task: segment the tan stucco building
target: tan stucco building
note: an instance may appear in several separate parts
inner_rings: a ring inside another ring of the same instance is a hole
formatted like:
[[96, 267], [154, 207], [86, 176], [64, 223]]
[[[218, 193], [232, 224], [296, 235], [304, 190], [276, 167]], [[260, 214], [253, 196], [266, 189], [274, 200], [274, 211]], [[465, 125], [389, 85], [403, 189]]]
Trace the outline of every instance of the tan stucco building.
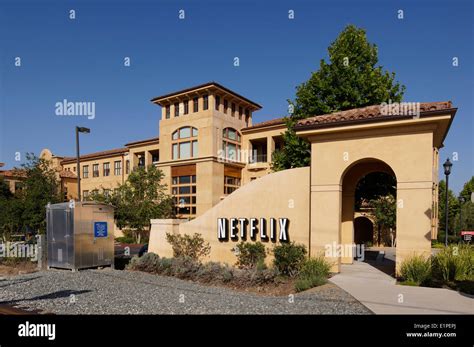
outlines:
[[[328, 245], [354, 245], [355, 236], [354, 219], [360, 217], [354, 207], [354, 190], [360, 179], [371, 172], [385, 172], [395, 177], [397, 184], [397, 267], [401, 260], [414, 253], [430, 254], [431, 240], [437, 236], [437, 212], [438, 154], [456, 111], [450, 102], [420, 103], [418, 114], [404, 113], [404, 107], [389, 114], [379, 105], [308, 118], [299, 122], [295, 128], [297, 134], [311, 143], [311, 167], [271, 173], [272, 154], [282, 146], [282, 134], [287, 130], [283, 117], [253, 125], [253, 113], [261, 109], [260, 105], [215, 82], [211, 82], [154, 98], [150, 102], [162, 107], [158, 122], [159, 137], [127, 143], [123, 148], [88, 154], [81, 157], [81, 194], [85, 197], [95, 190], [111, 191], [126, 180], [131, 170], [138, 166], [154, 165], [163, 171], [168, 191], [175, 199], [178, 220], [153, 220], [149, 249], [163, 256], [171, 256], [171, 249], [165, 240], [165, 232], [188, 233], [200, 232], [211, 245], [210, 259], [235, 263], [234, 245], [243, 235], [232, 237], [234, 231], [249, 228], [256, 233], [252, 239], [261, 240], [271, 245], [282, 240], [265, 237], [270, 233], [288, 232], [288, 239], [306, 245], [312, 256], [327, 249]], [[46, 150], [44, 155], [57, 159], [58, 172], [70, 172], [69, 182], [63, 179], [67, 198], [77, 197], [73, 174], [77, 176], [75, 158], [56, 157]], [[352, 263], [353, 253], [334, 254], [334, 271], [338, 271], [340, 263]], [[221, 237], [225, 228], [231, 237]]]
[[[164, 182], [168, 190], [175, 198], [177, 216], [183, 218], [191, 218], [201, 215], [243, 184], [270, 172], [271, 155], [281, 144], [281, 135], [286, 129], [282, 118], [252, 126], [253, 112], [262, 108], [258, 104], [214, 82], [201, 85], [154, 98], [150, 101], [161, 107], [161, 113], [158, 121], [159, 137], [127, 143], [123, 148], [102, 151], [81, 156], [81, 196], [86, 199], [94, 191], [110, 193], [126, 180], [131, 170], [138, 166], [156, 165], [165, 175]], [[70, 182], [62, 179], [65, 200], [77, 198], [77, 185], [76, 158], [55, 156], [45, 148], [40, 156], [51, 160], [63, 176], [70, 175]]]

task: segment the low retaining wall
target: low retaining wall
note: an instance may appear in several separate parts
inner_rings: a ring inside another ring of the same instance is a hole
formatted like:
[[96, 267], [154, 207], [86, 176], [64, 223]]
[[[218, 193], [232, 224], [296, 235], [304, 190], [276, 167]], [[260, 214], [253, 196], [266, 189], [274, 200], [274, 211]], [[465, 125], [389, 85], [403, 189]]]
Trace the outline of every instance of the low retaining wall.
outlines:
[[[266, 175], [241, 187], [202, 215], [191, 221], [173, 219], [151, 220], [149, 251], [164, 257], [172, 257], [172, 250], [165, 237], [166, 233], [192, 234], [199, 233], [211, 245], [211, 252], [207, 260], [223, 262], [233, 265], [237, 259], [233, 250], [237, 243], [242, 240], [241, 223], [245, 223], [244, 228], [244, 241], [262, 241], [268, 250], [280, 242], [280, 232], [287, 231], [288, 240], [305, 245], [309, 252], [309, 229], [310, 171], [309, 167], [286, 170]], [[227, 238], [223, 240], [218, 238], [218, 221], [224, 218], [227, 222]], [[231, 222], [234, 227], [234, 238], [230, 237], [231, 231]], [[250, 237], [253, 224], [255, 232], [253, 238]], [[270, 239], [272, 228], [274, 232], [274, 240]], [[265, 226], [262, 229], [262, 218]], [[241, 222], [241, 218], [247, 221]]]

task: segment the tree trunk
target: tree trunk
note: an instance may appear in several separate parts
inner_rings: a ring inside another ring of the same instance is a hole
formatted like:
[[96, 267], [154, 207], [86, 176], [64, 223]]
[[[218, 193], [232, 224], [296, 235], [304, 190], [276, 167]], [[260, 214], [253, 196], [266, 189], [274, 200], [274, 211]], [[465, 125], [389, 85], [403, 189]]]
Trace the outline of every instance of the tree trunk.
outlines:
[[378, 225], [378, 234], [377, 239], [378, 247], [380, 247], [381, 231], [381, 227], [382, 226]]

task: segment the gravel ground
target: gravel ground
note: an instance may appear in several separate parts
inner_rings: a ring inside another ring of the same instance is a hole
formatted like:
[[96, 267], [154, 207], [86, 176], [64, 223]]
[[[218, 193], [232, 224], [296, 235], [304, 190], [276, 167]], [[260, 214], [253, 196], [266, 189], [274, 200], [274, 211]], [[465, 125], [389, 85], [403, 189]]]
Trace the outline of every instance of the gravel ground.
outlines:
[[272, 297], [239, 292], [220, 287], [210, 287], [170, 277], [165, 277], [139, 272], [105, 269], [101, 270], [86, 270], [74, 273], [67, 270], [53, 270], [0, 278], [0, 304], [7, 304], [26, 309], [35, 309], [58, 314], [371, 314], [372, 312], [339, 287], [329, 284], [294, 296], [294, 301], [290, 302], [290, 297]]

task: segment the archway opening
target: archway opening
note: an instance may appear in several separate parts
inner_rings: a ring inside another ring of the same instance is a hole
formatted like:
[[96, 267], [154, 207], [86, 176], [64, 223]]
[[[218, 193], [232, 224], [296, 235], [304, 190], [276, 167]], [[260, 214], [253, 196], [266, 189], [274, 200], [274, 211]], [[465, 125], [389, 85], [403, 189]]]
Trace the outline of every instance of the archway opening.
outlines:
[[372, 221], [368, 217], [364, 216], [361, 216], [354, 219], [354, 244], [363, 244], [369, 247], [373, 245], [374, 239], [374, 226]]
[[390, 247], [394, 247], [396, 243], [396, 180], [394, 175], [386, 171], [377, 171], [371, 172], [363, 176], [356, 184], [354, 208], [355, 215], [354, 226], [354, 232], [356, 231], [356, 227], [355, 223], [357, 214], [362, 214], [373, 223], [373, 235], [371, 242], [363, 243], [367, 246]]
[[395, 173], [389, 165], [380, 160], [368, 158], [357, 162], [346, 170], [342, 178], [342, 202], [341, 239], [342, 243], [350, 242], [356, 246], [356, 253], [351, 257], [342, 258], [342, 263], [352, 263], [354, 259], [369, 262], [392, 276], [395, 271], [396, 233], [396, 207], [397, 183]]

